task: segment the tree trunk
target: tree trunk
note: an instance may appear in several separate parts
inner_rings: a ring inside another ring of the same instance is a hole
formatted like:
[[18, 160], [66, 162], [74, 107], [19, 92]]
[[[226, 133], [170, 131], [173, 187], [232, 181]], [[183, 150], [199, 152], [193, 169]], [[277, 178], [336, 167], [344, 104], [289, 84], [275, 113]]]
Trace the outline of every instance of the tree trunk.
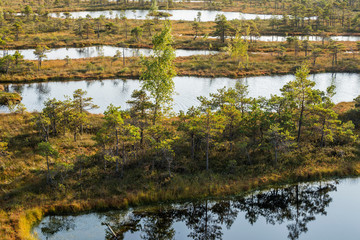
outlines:
[[323, 120], [322, 129], [321, 139], [320, 143], [321, 147], [323, 147], [325, 146], [324, 142], [325, 144], [324, 140], [325, 130], [324, 132], [326, 120], [325, 121], [325, 117]]
[[171, 159], [168, 159], [168, 170], [169, 176], [171, 179]]
[[125, 37], [127, 40], [127, 23], [125, 23]]
[[191, 145], [191, 157], [194, 162], [195, 159], [195, 141], [194, 134], [192, 134]]
[[53, 130], [55, 137], [57, 134], [57, 129], [56, 125], [56, 121], [54, 118], [52, 125]]
[[144, 138], [144, 130], [142, 126], [140, 129], [140, 147], [142, 150]]
[[47, 182], [48, 184], [51, 183], [50, 173], [49, 164], [49, 159], [48, 155], [46, 155], [47, 167]]
[[210, 170], [209, 169], [209, 133], [207, 133], [206, 138], [206, 171]]
[[100, 38], [100, 25], [98, 22], [97, 29], [97, 38]]
[[156, 123], [157, 114], [158, 110], [158, 105], [157, 100], [154, 107], [153, 121], [153, 125], [157, 124]]
[[[83, 107], [84, 109], [83, 104], [83, 99], [84, 98], [80, 97], [80, 104], [79, 109], [80, 107], [80, 112], [82, 115], [83, 111]], [[83, 132], [83, 123], [80, 123], [80, 133], [82, 136]]]
[[119, 150], [118, 143], [119, 145], [118, 131], [116, 127], [115, 131], [116, 137], [116, 148], [115, 152], [116, 158], [116, 173], [120, 172], [119, 171], [119, 152], [118, 148]]
[[275, 158], [275, 164], [277, 164], [278, 160], [278, 154], [277, 147], [277, 143], [276, 140], [274, 144]]
[[121, 167], [121, 177], [125, 176], [124, 175], [124, 167], [126, 160], [125, 145], [124, 141], [123, 144], [123, 156], [122, 161], [123, 159]]
[[125, 66], [125, 48], [123, 48], [123, 66]]
[[301, 109], [298, 125], [298, 132], [297, 140], [298, 144], [300, 142], [301, 130], [303, 120], [304, 104], [304, 100], [303, 98], [302, 103]]

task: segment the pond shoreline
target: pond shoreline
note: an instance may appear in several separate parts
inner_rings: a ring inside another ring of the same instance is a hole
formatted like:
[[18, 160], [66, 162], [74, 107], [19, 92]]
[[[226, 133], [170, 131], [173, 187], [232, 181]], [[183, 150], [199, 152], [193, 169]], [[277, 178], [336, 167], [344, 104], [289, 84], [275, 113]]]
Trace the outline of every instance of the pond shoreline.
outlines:
[[[78, 75], [52, 76], [51, 75], [37, 76], [37, 74], [33, 75], [34, 78], [30, 79], [25, 76], [12, 76], [14, 78], [0, 79], [0, 84], [6, 85], [7, 84], [21, 84], [32, 83], [55, 82], [69, 82], [73, 81], [94, 80], [126, 79], [132, 79], [137, 80], [141, 77], [139, 72], [135, 73], [132, 71], [128, 73], [100, 73], [92, 73], [87, 75], [82, 74]], [[236, 79], [248, 77], [265, 76], [275, 76], [280, 75], [294, 74], [297, 70], [284, 71], [280, 70], [278, 71], [270, 70], [258, 72], [238, 72], [237, 74], [227, 73], [221, 72], [217, 74], [211, 72], [199, 71], [191, 71], [190, 74], [188, 70], [178, 69], [177, 76], [190, 77], [217, 78], [225, 77], [228, 78]], [[354, 70], [331, 68], [319, 69], [310, 69], [310, 74], [323, 73], [360, 73], [360, 69]], [[76, 60], [87, 60], [85, 59], [73, 59]], [[64, 61], [62, 60], [50, 60], [53, 61]]]
[[270, 176], [265, 176], [244, 180], [246, 182], [236, 181], [231, 184], [225, 184], [221, 186], [217, 186], [216, 192], [208, 185], [208, 192], [202, 192], [199, 194], [190, 196], [187, 194], [178, 198], [173, 196], [168, 198], [161, 197], [164, 192], [158, 190], [156, 199], [148, 199], [146, 193], [140, 193], [132, 198], [110, 196], [107, 198], [97, 199], [81, 200], [63, 203], [57, 203], [40, 206], [26, 210], [20, 215], [19, 225], [28, 226], [25, 232], [18, 232], [24, 237], [32, 237], [36, 239], [32, 234], [33, 227], [40, 223], [41, 219], [46, 216], [57, 215], [75, 215], [89, 213], [95, 211], [124, 210], [130, 207], [134, 207], [150, 205], [161, 203], [170, 203], [187, 201], [197, 199], [211, 199], [216, 200], [217, 198], [226, 196], [229, 197], [236, 195], [245, 195], [260, 190], [267, 190], [276, 187], [282, 187], [299, 183], [308, 182], [333, 180], [337, 178], [354, 178], [360, 176], [360, 162], [356, 161], [350, 165], [344, 164], [334, 169], [325, 171], [305, 172], [300, 175], [295, 174], [286, 176], [286, 175], [281, 176], [276, 174], [270, 174]]
[[[45, 100], [49, 98], [64, 99], [64, 95], [71, 96], [76, 89], [83, 89], [96, 102], [99, 108], [89, 111], [93, 113], [103, 113], [109, 104], [115, 104], [123, 109], [127, 109], [131, 106], [126, 102], [131, 99], [131, 95], [134, 90], [141, 88], [142, 80], [131, 78], [118, 78], [114, 79], [95, 80], [59, 81], [37, 82], [38, 83], [11, 84], [3, 85], [7, 92], [17, 92], [23, 96], [22, 103], [28, 112], [41, 111]], [[222, 77], [218, 78], [195, 77], [189, 76], [177, 76], [173, 78], [176, 93], [173, 98], [172, 110], [176, 113], [180, 111], [186, 111], [193, 106], [198, 106], [199, 102], [196, 97], [203, 96], [208, 96], [223, 87], [232, 88], [238, 82], [248, 85], [248, 96], [254, 98], [262, 97], [269, 98], [271, 94], [281, 95], [280, 89], [288, 82], [295, 78], [291, 73], [286, 75], [264, 76], [248, 77], [235, 79]], [[360, 74], [356, 73], [317, 73], [309, 76], [309, 79], [315, 82], [315, 87], [323, 92], [332, 84], [336, 87], [336, 92], [333, 98], [335, 104], [342, 102], [350, 102], [360, 94], [358, 86], [360, 85]], [[9, 112], [5, 107], [0, 107], [0, 112]]]
[[[119, 40], [89, 39], [71, 39], [71, 41], [63, 41], [63, 40], [48, 42], [44, 44], [52, 49], [67, 48], [77, 48], [103, 46], [123, 47], [132, 48], [152, 48], [152, 43], [144, 41], [140, 43], [137, 43], [124, 40], [126, 45]], [[194, 35], [191, 33], [180, 34], [182, 33], [174, 35], [176, 41], [173, 45], [176, 49], [193, 50], [208, 50], [207, 44], [194, 46], [188, 43], [188, 38], [193, 39]], [[261, 40], [263, 37], [268, 38], [284, 38], [288, 37], [282, 32], [265, 31], [260, 33], [260, 39], [250, 36], [258, 43], [266, 44], [275, 43], [281, 43], [287, 41], [273, 40], [275, 41], [267, 40]], [[39, 44], [36, 42], [11, 42], [7, 44], [6, 49], [19, 50], [35, 49]], [[301, 33], [294, 32], [292, 33], [286, 33], [290, 36], [301, 38], [310, 37], [309, 43], [321, 43], [321, 40], [313, 40], [310, 38], [321, 38], [321, 35], [315, 34], [306, 35]], [[332, 38], [343, 37], [343, 38], [360, 37], [360, 33], [343, 32], [345, 33], [333, 33], [326, 38], [325, 42], [328, 42], [328, 37]], [[225, 44], [223, 44], [214, 40], [220, 37], [210, 34], [204, 43], [211, 43], [215, 47], [219, 44], [219, 48]], [[357, 42], [354, 40], [336, 40], [347, 45], [355, 43]], [[202, 39], [204, 35], [199, 35], [197, 39]], [[140, 22], [144, 20], [136, 20]], [[218, 48], [213, 50], [219, 50]], [[0, 50], [1, 53], [4, 50]]]

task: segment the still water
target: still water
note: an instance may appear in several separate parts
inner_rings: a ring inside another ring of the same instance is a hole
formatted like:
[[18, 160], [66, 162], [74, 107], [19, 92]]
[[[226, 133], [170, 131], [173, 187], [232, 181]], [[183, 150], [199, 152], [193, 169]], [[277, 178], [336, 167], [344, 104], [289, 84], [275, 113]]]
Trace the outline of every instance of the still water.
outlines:
[[[264, 20], [273, 18], [281, 18], [283, 15], [258, 14], [254, 14], [235, 12], [229, 12], [206, 10], [169, 10], [165, 12], [167, 12], [172, 15], [166, 19], [175, 20], [194, 21], [194, 19], [200, 11], [201, 15], [201, 21], [214, 21], [217, 14], [224, 14], [228, 20], [240, 19], [249, 20], [253, 20], [258, 18]], [[69, 12], [73, 18], [86, 18], [88, 15], [92, 18], [97, 18], [102, 15], [106, 18], [115, 18], [116, 16], [120, 17], [121, 11], [117, 10], [111, 11], [108, 10], [104, 11], [89, 11]], [[145, 20], [149, 11], [149, 10], [125, 10], [124, 13], [127, 19], [138, 19]], [[64, 17], [64, 13], [50, 13], [49, 15], [52, 17]], [[166, 10], [158, 10], [161, 12]]]
[[[138, 57], [142, 55], [147, 56], [153, 53], [152, 49], [140, 48], [124, 48], [120, 47], [103, 45], [98, 45], [100, 46], [83, 47], [76, 48], [74, 47], [54, 48], [49, 50], [46, 54], [46, 60], [54, 60], [63, 59], [67, 56], [71, 59], [87, 58], [103, 56], [107, 57], [111, 57], [115, 55], [117, 50], [121, 52], [121, 56], [125, 55], [125, 57]], [[201, 55], [216, 54], [220, 51], [199, 50], [176, 49], [175, 52], [177, 57], [184, 57], [196, 55]], [[267, 42], [282, 42], [286, 41], [286, 36], [265, 35], [257, 37], [258, 36], [243, 37], [244, 39], [260, 41]], [[329, 36], [326, 40], [331, 39], [337, 41], [360, 41], [360, 36]], [[20, 49], [19, 52], [23, 55], [25, 60], [35, 60], [37, 59], [34, 53], [34, 49]], [[298, 36], [298, 40], [322, 41], [322, 38], [318, 36]], [[3, 51], [1, 55], [14, 54], [16, 50], [12, 49]], [[211, 36], [207, 38], [216, 38], [218, 37]]]
[[[113, 57], [116, 53], [117, 50], [120, 50], [121, 56], [125, 55], [125, 57], [137, 57], [142, 55], [147, 56], [153, 53], [152, 49], [138, 48], [126, 48], [111, 46], [91, 46], [93, 47], [71, 48], [55, 48], [50, 50], [46, 55], [46, 60], [52, 60], [63, 59], [67, 56], [71, 59], [87, 58], [103, 56], [108, 57]], [[201, 50], [196, 50], [176, 49], [175, 52], [177, 57], [185, 57], [195, 55], [200, 55], [215, 54], [219, 52], [215, 51]], [[37, 59], [34, 53], [34, 49], [26, 49], [22, 50], [18, 50], [24, 57], [25, 60], [35, 60]], [[16, 50], [8, 50], [2, 54], [14, 54]]]
[[[254, 36], [246, 37], [246, 39], [250, 39], [259, 41], [268, 42], [282, 42], [286, 41], [287, 36], [266, 35], [265, 35], [264, 36], [256, 37]], [[349, 41], [351, 42], [356, 41], [360, 41], [360, 36], [330, 36], [326, 38], [325, 37], [325, 41], [331, 40], [338, 41]], [[301, 40], [317, 41], [318, 42], [322, 41], [322, 37], [318, 36], [297, 36], [298, 39]]]
[[[252, 40], [250, 41], [270, 42], [285, 42], [288, 36], [268, 35], [263, 35], [261, 36], [242, 36], [243, 39]], [[360, 36], [345, 36], [338, 35], [340, 36], [329, 36], [324, 39], [324, 41], [334, 40], [335, 41], [347, 41], [351, 42], [360, 41]], [[305, 36], [295, 36], [301, 41], [305, 40], [317, 42], [322, 42], [323, 38], [319, 36], [307, 36], [303, 35]], [[207, 38], [212, 39], [217, 39], [220, 37], [216, 36], [207, 36]], [[194, 37], [194, 35], [186, 35], [189, 37]], [[232, 38], [232, 36], [226, 36], [226, 38]], [[199, 36], [200, 39], [203, 36]], [[184, 36], [182, 35], [180, 34], [180, 36]]]
[[[132, 91], [140, 88], [141, 84], [139, 80], [119, 80], [68, 81], [70, 82], [53, 82], [22, 84], [10, 84], [5, 86], [5, 91], [15, 91], [20, 92], [23, 98], [22, 102], [29, 111], [42, 110], [44, 100], [51, 98], [63, 100], [65, 95], [71, 96], [76, 89], [81, 89], [86, 90], [88, 94], [100, 108], [92, 111], [95, 113], [102, 113], [111, 103], [124, 109], [128, 108], [126, 101], [130, 100]], [[224, 87], [233, 87], [237, 81], [241, 81], [248, 86], [249, 96], [254, 97], [270, 97], [271, 94], [280, 94], [280, 90], [284, 84], [294, 79], [294, 75], [283, 75], [281, 76], [266, 76], [250, 77], [241, 79], [219, 78], [207, 78], [179, 76], [174, 78], [176, 94], [174, 96], [174, 111], [185, 110], [192, 106], [196, 106], [200, 103], [196, 100], [198, 96], [209, 96], [209, 93], [214, 93], [218, 89]], [[339, 73], [335, 74], [329, 73], [318, 74], [310, 75], [310, 79], [316, 82], [316, 88], [325, 91], [327, 87], [333, 84], [336, 86], [336, 94], [333, 98], [333, 102], [351, 101], [360, 94], [360, 74], [350, 73]], [[6, 111], [5, 107], [0, 107], [0, 112]]]
[[[251, 41], [272, 42], [285, 42], [288, 36], [268, 35], [263, 35], [261, 36], [242, 36], [243, 39], [251, 40]], [[337, 41], [350, 41], [348, 42], [360, 41], [360, 36], [347, 36], [343, 35], [345, 36], [329, 36], [324, 39], [326, 41], [332, 40]], [[300, 40], [305, 40], [319, 42], [323, 40], [323, 38], [319, 36], [307, 36], [303, 35], [305, 36], [295, 36]], [[215, 39], [220, 38], [216, 36], [209, 36], [206, 38]], [[231, 38], [231, 36], [226, 36], [226, 38]], [[193, 35], [190, 36], [193, 37]]]
[[338, 182], [334, 181], [318, 183], [304, 183], [252, 194], [245, 197], [235, 197], [218, 200], [201, 200], [169, 205], [161, 205], [131, 209], [126, 211], [111, 211], [103, 213], [92, 213], [76, 216], [47, 216], [34, 230], [40, 239], [59, 240], [71, 239], [84, 240], [90, 240], [113, 239], [111, 233], [103, 223], [108, 223], [120, 239], [202, 239], [206, 240], [215, 239], [233, 240], [244, 239], [262, 239], [280, 240], [284, 239], [317, 240], [323, 239], [330, 240], [344, 239], [349, 240], [358, 240], [360, 235], [359, 221], [360, 203], [360, 186], [359, 179], [345, 179]]

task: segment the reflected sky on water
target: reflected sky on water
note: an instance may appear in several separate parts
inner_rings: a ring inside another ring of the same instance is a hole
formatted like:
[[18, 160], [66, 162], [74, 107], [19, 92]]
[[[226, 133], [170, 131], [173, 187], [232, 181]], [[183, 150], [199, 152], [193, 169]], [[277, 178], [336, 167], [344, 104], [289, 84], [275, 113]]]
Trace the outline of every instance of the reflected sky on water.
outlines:
[[360, 191], [359, 179], [346, 179], [339, 182], [334, 181], [318, 183], [305, 183], [252, 194], [246, 197], [235, 197], [214, 201], [206, 200], [186, 202], [181, 204], [161, 205], [132, 209], [125, 211], [111, 211], [103, 213], [94, 213], [75, 216], [55, 216], [47, 217], [33, 230], [39, 234], [40, 239], [58, 240], [67, 239], [89, 240], [94, 239], [112, 239], [110, 232], [101, 222], [108, 223], [120, 239], [222, 239], [226, 240], [239, 239], [294, 239], [308, 240], [320, 239], [335, 240], [342, 239], [353, 240], [358, 239], [360, 232], [358, 225], [358, 214], [360, 210]]
[[[235, 12], [227, 12], [212, 10], [158, 10], [161, 12], [167, 12], [173, 15], [166, 19], [172, 20], [176, 20], [193, 21], [197, 16], [198, 12], [202, 13], [201, 14], [201, 21], [214, 21], [217, 14], [224, 14], [228, 20], [240, 19], [249, 20], [254, 20], [258, 18], [263, 20], [270, 19], [273, 17], [281, 19], [282, 15], [260, 14], [254, 14]], [[87, 11], [69, 12], [73, 18], [86, 18], [88, 15], [92, 18], [99, 18], [102, 14], [106, 18], [115, 18], [117, 14], [120, 17], [121, 11], [117, 10], [106, 10], [104, 11]], [[139, 19], [144, 20], [149, 12], [149, 10], [126, 10], [124, 11], [126, 18], [131, 19]], [[64, 17], [64, 13], [50, 13], [49, 15], [52, 17]]]
[[[67, 55], [72, 59], [86, 58], [103, 56], [108, 57], [113, 57], [116, 53], [117, 49], [121, 54], [121, 56], [125, 55], [125, 57], [138, 57], [142, 55], [147, 56], [153, 53], [152, 49], [138, 48], [126, 48], [111, 46], [91, 46], [93, 47], [73, 48], [55, 48], [46, 53], [46, 60], [50, 60], [65, 59]], [[216, 51], [200, 50], [196, 50], [176, 49], [175, 52], [177, 57], [185, 57], [195, 55], [203, 55], [219, 53]], [[25, 60], [38, 60], [34, 54], [34, 49], [24, 49], [22, 50], [17, 50], [23, 55]], [[16, 50], [7, 50], [6, 52], [2, 52], [2, 55], [6, 54], [14, 54]]]
[[[139, 80], [94, 80], [92, 81], [81, 81], [53, 82], [22, 84], [15, 84], [5, 85], [5, 91], [15, 91], [20, 92], [23, 98], [22, 102], [29, 111], [41, 110], [43, 107], [43, 102], [49, 98], [64, 99], [64, 95], [72, 96], [72, 94], [75, 90], [80, 88], [88, 92], [88, 96], [93, 98], [95, 103], [101, 107], [93, 111], [96, 113], [102, 113], [110, 103], [126, 109], [130, 106], [125, 102], [130, 99], [131, 93], [136, 89], [140, 89], [141, 85]], [[197, 96], [208, 96], [224, 86], [229, 87], [233, 87], [237, 81], [241, 81], [248, 86], [249, 96], [254, 97], [270, 97], [271, 94], [280, 94], [280, 88], [289, 81], [294, 79], [294, 75], [284, 75], [280, 76], [266, 76], [250, 77], [239, 80], [227, 78], [206, 78], [178, 76], [174, 78], [176, 94], [174, 96], [174, 111], [187, 110], [189, 107], [198, 105]], [[335, 74], [329, 73], [321, 73], [319, 74], [310, 75], [310, 79], [316, 82], [316, 88], [325, 91], [327, 87], [333, 84], [336, 86], [336, 94], [333, 98], [333, 102], [351, 101], [360, 94], [360, 75], [355, 73], [339, 73]], [[6, 107], [0, 107], [0, 111], [6, 111]]]

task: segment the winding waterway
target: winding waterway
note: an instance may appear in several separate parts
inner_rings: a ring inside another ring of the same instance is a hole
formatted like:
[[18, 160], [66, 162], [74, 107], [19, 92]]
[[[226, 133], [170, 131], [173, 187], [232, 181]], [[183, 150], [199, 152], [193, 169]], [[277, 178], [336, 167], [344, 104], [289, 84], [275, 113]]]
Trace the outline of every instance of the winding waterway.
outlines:
[[169, 205], [160, 204], [155, 206], [132, 209], [125, 211], [112, 211], [101, 213], [92, 213], [75, 216], [47, 216], [34, 230], [40, 239], [59, 240], [71, 239], [86, 240], [113, 239], [109, 229], [101, 223], [107, 223], [117, 235], [119, 239], [215, 239], [233, 240], [244, 239], [273, 239], [280, 240], [284, 239], [315, 240], [325, 239], [334, 240], [344, 239], [349, 240], [357, 240], [360, 235], [359, 221], [360, 203], [360, 184], [359, 179], [345, 179], [338, 182], [334, 181], [311, 183], [304, 183], [251, 194], [245, 197], [234, 197], [217, 200], [201, 200]]
[[[117, 53], [115, 52], [120, 50], [121, 56], [130, 57], [137, 57], [142, 55], [147, 56], [153, 53], [153, 49], [139, 48], [125, 48], [113, 46], [97, 46], [77, 48], [55, 48], [46, 53], [46, 60], [54, 60], [63, 59], [67, 56], [71, 59], [87, 58], [103, 56], [108, 57], [112, 57]], [[176, 49], [175, 53], [177, 57], [185, 57], [195, 55], [202, 55], [213, 54], [218, 53], [218, 51], [198, 50]], [[17, 50], [23, 55], [25, 60], [35, 60], [37, 59], [34, 53], [34, 49], [25, 49], [21, 50]], [[14, 54], [16, 50], [8, 50], [2, 54]]]
[[[171, 16], [165, 19], [174, 20], [193, 21], [197, 16], [200, 11], [201, 15], [201, 21], [214, 21], [217, 14], [224, 14], [228, 20], [240, 19], [249, 20], [254, 20], [258, 18], [264, 20], [274, 18], [281, 18], [283, 15], [259, 14], [254, 14], [235, 12], [229, 12], [210, 10], [158, 10], [161, 12], [167, 12], [171, 14]], [[92, 18], [97, 18], [102, 15], [106, 18], [115, 18], [116, 16], [120, 17], [122, 11], [116, 10], [106, 10], [104, 11], [87, 11], [69, 12], [73, 18], [86, 18], [88, 15]], [[123, 13], [127, 19], [138, 19], [142, 20], [146, 19], [149, 12], [149, 10], [124, 10]], [[49, 15], [52, 17], [65, 17], [63, 13], [50, 13]]]
[[[251, 39], [259, 41], [268, 42], [285, 42], [287, 37], [287, 36], [266, 35], [265, 35], [257, 37], [254, 36], [248, 37], [247, 38], [247, 39]], [[325, 41], [326, 39], [326, 41], [330, 39], [336, 41], [348, 41], [352, 42], [356, 41], [360, 41], [360, 36], [329, 36], [324, 39]], [[305, 40], [319, 42], [323, 40], [323, 38], [320, 36], [298, 36], [296, 37], [300, 40]]]
[[[296, 36], [300, 41], [307, 40], [313, 42], [330, 41], [328, 40], [341, 41], [339, 42], [346, 41], [353, 42], [360, 41], [360, 36], [348, 36], [344, 35], [334, 36], [328, 36], [323, 39], [323, 37], [319, 36], [308, 36], [302, 35], [304, 36]], [[243, 39], [251, 40], [251, 41], [272, 42], [285, 42], [289, 36], [268, 35], [263, 35], [261, 36], [242, 36]], [[207, 38], [214, 39], [220, 38], [216, 36], [207, 36]], [[231, 36], [226, 36], [226, 38], [231, 38]], [[189, 36], [193, 37], [195, 36], [191, 35]]]
[[[126, 101], [130, 100], [132, 91], [140, 88], [140, 80], [118, 80], [69, 81], [67, 82], [53, 82], [5, 85], [5, 91], [15, 91], [20, 92], [23, 98], [22, 102], [29, 111], [40, 111], [43, 107], [43, 102], [49, 98], [64, 99], [64, 95], [71, 96], [76, 89], [82, 89], [88, 91], [88, 96], [93, 98], [93, 101], [101, 107], [93, 111], [96, 113], [102, 113], [110, 103], [120, 106], [124, 109], [128, 108]], [[198, 105], [197, 96], [208, 96], [224, 86], [229, 87], [233, 87], [237, 81], [241, 81], [248, 86], [249, 96], [254, 97], [270, 97], [271, 94], [280, 94], [280, 88], [289, 81], [294, 79], [294, 75], [284, 75], [280, 76], [266, 76], [250, 77], [241, 79], [219, 78], [207, 78], [179, 76], [174, 78], [176, 95], [174, 97], [174, 111], [187, 110], [189, 107]], [[333, 98], [333, 102], [351, 101], [360, 94], [360, 74], [352, 73], [339, 73], [335, 74], [329, 73], [318, 74], [310, 75], [310, 79], [316, 82], [316, 88], [325, 91], [327, 87], [333, 84], [336, 86], [336, 94]], [[0, 111], [7, 112], [7, 108], [1, 107]]]
[[[143, 48], [126, 48], [114, 46], [102, 45], [97, 46], [85, 47], [72, 47], [54, 48], [50, 50], [46, 53], [46, 60], [54, 60], [65, 59], [67, 55], [71, 59], [87, 58], [103, 56], [107, 57], [111, 57], [115, 55], [116, 51], [120, 51], [121, 56], [130, 57], [138, 57], [142, 55], [147, 56], [153, 53], [153, 49]], [[176, 49], [175, 52], [177, 57], [184, 57], [196, 55], [216, 54], [220, 52], [218, 51], [200, 50]], [[265, 36], [254, 37], [256, 36], [246, 37], [242, 37], [245, 39], [249, 39], [258, 41], [271, 42], [282, 42], [286, 41], [287, 36], [263, 35]], [[21, 49], [17, 50], [13, 49], [2, 51], [3, 56], [7, 54], [14, 54], [16, 50], [23, 55], [25, 60], [35, 60], [37, 59], [34, 53], [34, 49]], [[329, 36], [326, 40], [331, 39], [337, 41], [360, 41], [360, 36]], [[322, 41], [322, 38], [318, 36], [298, 36], [299, 40]], [[207, 38], [216, 38], [218, 37], [211, 36]]]

